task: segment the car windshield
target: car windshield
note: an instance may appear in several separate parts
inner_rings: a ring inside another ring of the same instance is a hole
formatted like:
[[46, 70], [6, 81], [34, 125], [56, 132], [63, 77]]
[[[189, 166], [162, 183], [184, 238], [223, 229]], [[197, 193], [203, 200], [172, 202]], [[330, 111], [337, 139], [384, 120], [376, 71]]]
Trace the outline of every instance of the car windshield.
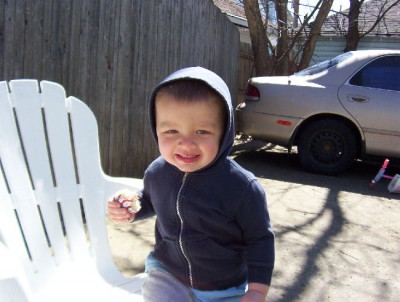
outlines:
[[352, 55], [351, 51], [346, 53], [342, 54], [312, 66], [299, 72], [295, 73], [296, 76], [307, 76], [317, 74], [330, 68], [336, 65], [350, 57]]

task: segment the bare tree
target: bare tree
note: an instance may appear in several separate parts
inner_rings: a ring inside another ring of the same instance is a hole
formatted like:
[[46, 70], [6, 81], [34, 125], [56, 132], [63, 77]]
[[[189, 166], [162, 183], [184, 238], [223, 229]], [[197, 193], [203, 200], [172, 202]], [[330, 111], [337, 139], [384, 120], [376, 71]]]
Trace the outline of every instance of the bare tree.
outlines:
[[[260, 9], [260, 1], [256, 0], [243, 0], [244, 8], [249, 28], [255, 62], [256, 75], [282, 75], [289, 74], [291, 67], [294, 63], [294, 59], [298, 54], [293, 53], [296, 45], [300, 42], [300, 37], [306, 35], [306, 42], [297, 50], [301, 55], [299, 68], [304, 68], [308, 66], [311, 60], [317, 39], [320, 33], [321, 27], [332, 6], [333, 0], [319, 0], [309, 15], [305, 16], [303, 20], [296, 20], [297, 24], [301, 24], [300, 27], [293, 27], [294, 19], [298, 18], [296, 10], [294, 16], [289, 17], [288, 0], [274, 0], [277, 18], [277, 33], [278, 37], [276, 47], [273, 47], [271, 42], [267, 36], [265, 24], [268, 27], [268, 21], [264, 22], [262, 16]], [[304, 27], [307, 26], [315, 15], [311, 31], [307, 34]], [[268, 0], [264, 0], [263, 7], [267, 7]]]
[[346, 52], [352, 50], [356, 50], [360, 38], [359, 37], [359, 27], [358, 20], [362, 3], [365, 1], [363, 0], [350, 0], [350, 7], [348, 17], [348, 31], [346, 37], [346, 46], [344, 50]]
[[[346, 46], [344, 50], [345, 52], [353, 50], [357, 50], [358, 44], [361, 39], [373, 31], [391, 9], [399, 4], [400, 0], [382, 0], [376, 1], [376, 6], [374, 6], [377, 10], [373, 17], [377, 19], [373, 22], [370, 26], [361, 32], [360, 29], [360, 12], [365, 0], [350, 0], [350, 6], [348, 16], [348, 27], [347, 34], [345, 34], [346, 40]], [[364, 19], [366, 15], [372, 16], [371, 12], [367, 9], [365, 9], [364, 14]]]
[[299, 0], [293, 0], [292, 7], [293, 5], [293, 15], [294, 13], [293, 27], [296, 28], [298, 27], [298, 23], [299, 9]]
[[[300, 70], [309, 66], [322, 27], [332, 7], [333, 0], [319, 0], [311, 10], [310, 14], [301, 19], [298, 14], [298, 10], [299, 0], [273, 0], [275, 7], [278, 22], [274, 29], [277, 33], [277, 44], [273, 46], [267, 35], [267, 29], [271, 27], [266, 14], [261, 11], [260, 7], [265, 10], [269, 8], [268, 3], [272, 0], [243, 0], [244, 9], [248, 23], [254, 58], [256, 75], [285, 75], [290, 73], [295, 61], [299, 62], [295, 69]], [[348, 14], [343, 14], [345, 23], [347, 23], [347, 28], [338, 23], [336, 26], [346, 38], [346, 46], [344, 51], [356, 50], [361, 39], [373, 31], [384, 19], [387, 13], [394, 7], [400, 4], [400, 0], [372, 0], [368, 1], [364, 0], [350, 0], [350, 6]], [[374, 16], [374, 22], [366, 24], [364, 23], [360, 29], [360, 15], [362, 13], [364, 18]], [[288, 4], [293, 2], [294, 14], [290, 16]], [[373, 13], [365, 8], [372, 4], [375, 1], [374, 9]], [[339, 17], [337, 22], [344, 22]]]
[[252, 46], [252, 49], [255, 62], [255, 67], [256, 75], [264, 75], [271, 74], [273, 67], [273, 61], [272, 57], [269, 53], [270, 48], [267, 44], [271, 44], [267, 36], [266, 28], [264, 26], [262, 19], [259, 5], [257, 0], [244, 0], [244, 7], [249, 29]]
[[317, 15], [311, 27], [311, 30], [303, 46], [303, 50], [298, 69], [302, 70], [308, 67], [312, 58], [315, 47], [317, 40], [320, 35], [322, 25], [329, 13], [333, 3], [333, 0], [321, 0], [317, 3], [321, 3], [321, 5]]
[[274, 74], [287, 74], [289, 71], [290, 62], [289, 53], [289, 32], [288, 13], [287, 0], [276, 0], [275, 2], [277, 18], [278, 23], [277, 26], [279, 35], [275, 52], [275, 59]]

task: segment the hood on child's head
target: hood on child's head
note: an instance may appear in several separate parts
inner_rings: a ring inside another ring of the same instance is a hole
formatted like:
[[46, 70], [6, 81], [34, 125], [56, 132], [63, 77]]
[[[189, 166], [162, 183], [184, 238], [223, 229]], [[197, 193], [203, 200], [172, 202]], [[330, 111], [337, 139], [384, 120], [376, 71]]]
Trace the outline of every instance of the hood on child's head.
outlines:
[[149, 109], [149, 113], [152, 133], [156, 140], [157, 141], [155, 118], [155, 100], [158, 90], [163, 86], [174, 81], [186, 79], [198, 80], [205, 83], [219, 95], [226, 105], [226, 116], [227, 116], [224, 135], [221, 141], [219, 152], [214, 162], [221, 158], [229, 156], [234, 140], [234, 124], [233, 117], [234, 119], [231, 97], [228, 87], [222, 78], [215, 73], [202, 67], [190, 67], [178, 70], [168, 76], [153, 89], [150, 100]]

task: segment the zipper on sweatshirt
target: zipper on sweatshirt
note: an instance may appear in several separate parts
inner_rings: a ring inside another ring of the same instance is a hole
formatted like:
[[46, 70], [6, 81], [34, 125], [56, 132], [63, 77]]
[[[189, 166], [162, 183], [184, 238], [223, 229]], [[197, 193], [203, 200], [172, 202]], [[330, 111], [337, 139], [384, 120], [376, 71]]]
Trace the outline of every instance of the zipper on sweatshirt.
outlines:
[[176, 209], [178, 217], [179, 217], [180, 223], [179, 243], [180, 249], [183, 255], [186, 260], [188, 265], [190, 286], [193, 288], [194, 286], [193, 281], [192, 270], [192, 266], [183, 245], [183, 238], [182, 240], [184, 226], [184, 222], [183, 217], [181, 212], [180, 201], [181, 193], [184, 186], [189, 173], [186, 172], [183, 177], [182, 180], [181, 185], [178, 192], [176, 202]]

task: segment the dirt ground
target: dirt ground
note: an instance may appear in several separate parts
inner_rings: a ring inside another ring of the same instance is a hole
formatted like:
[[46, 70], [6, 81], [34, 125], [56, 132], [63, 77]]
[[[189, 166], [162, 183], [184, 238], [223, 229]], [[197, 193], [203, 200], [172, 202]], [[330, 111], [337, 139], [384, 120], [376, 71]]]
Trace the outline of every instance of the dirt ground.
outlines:
[[[257, 142], [236, 145], [232, 157], [243, 166], [254, 173], [266, 190], [271, 218], [276, 236], [276, 260], [273, 281], [267, 301], [400, 301], [400, 194], [391, 194], [387, 189], [388, 179], [383, 179], [371, 190], [368, 184], [380, 168], [380, 163], [365, 163], [356, 162], [352, 169], [339, 176], [324, 176], [308, 173], [301, 168], [295, 153], [289, 154], [284, 149]], [[119, 267], [127, 276], [143, 271], [144, 261], [154, 242], [153, 234], [154, 219], [127, 226], [108, 224], [109, 238], [115, 261]], [[388, 175], [400, 173], [400, 167], [389, 164]]]

